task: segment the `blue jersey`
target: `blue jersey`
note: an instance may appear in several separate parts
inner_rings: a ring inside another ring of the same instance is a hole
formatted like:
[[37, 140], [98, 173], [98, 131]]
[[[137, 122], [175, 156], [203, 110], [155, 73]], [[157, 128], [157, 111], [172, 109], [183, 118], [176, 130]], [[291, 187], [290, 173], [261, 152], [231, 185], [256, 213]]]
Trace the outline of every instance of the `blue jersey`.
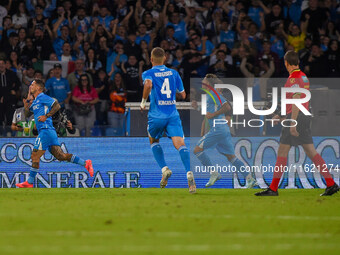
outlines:
[[180, 116], [176, 108], [176, 94], [184, 91], [183, 83], [181, 78], [177, 71], [166, 67], [165, 65], [159, 65], [152, 68], [142, 73], [143, 84], [146, 80], [150, 80], [152, 83], [152, 88], [150, 96], [150, 107], [148, 115], [149, 118], [156, 118], [165, 119], [170, 118], [174, 116]]
[[63, 78], [58, 79], [54, 77], [52, 77], [46, 81], [46, 85], [45, 85], [47, 92], [48, 95], [52, 97], [57, 99], [60, 104], [63, 104], [63, 102], [67, 97], [69, 92], [70, 93], [71, 92], [69, 83], [67, 79]]
[[55, 99], [52, 98], [48, 96], [43, 93], [40, 93], [35, 99], [30, 107], [30, 111], [33, 112], [38, 132], [43, 129], [54, 129], [51, 117], [48, 117], [45, 122], [38, 121], [38, 117], [45, 115], [50, 112], [52, 106], [55, 102]]
[[[213, 98], [210, 96], [208, 94], [207, 105], [207, 112], [213, 113], [219, 110], [223, 104], [227, 102], [225, 98], [218, 92], [217, 93], [219, 96], [221, 100], [221, 102], [220, 101], [217, 96], [212, 90], [211, 92], [211, 96], [212, 94]], [[214, 120], [218, 119], [222, 119], [225, 120], [225, 114], [220, 114], [214, 118], [208, 119], [210, 127], [213, 128], [214, 126]], [[228, 127], [228, 131], [229, 130], [229, 126], [227, 124], [223, 125], [220, 125], [216, 124], [217, 122], [215, 124], [215, 128], [217, 128], [224, 127], [222, 128]], [[222, 105], [221, 103], [222, 102]]]

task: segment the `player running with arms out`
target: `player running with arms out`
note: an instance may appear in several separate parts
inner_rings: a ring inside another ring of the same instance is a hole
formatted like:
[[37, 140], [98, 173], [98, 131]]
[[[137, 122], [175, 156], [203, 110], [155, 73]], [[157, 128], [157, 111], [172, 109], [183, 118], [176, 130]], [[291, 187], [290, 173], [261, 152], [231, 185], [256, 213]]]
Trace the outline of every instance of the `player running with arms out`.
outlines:
[[25, 107], [25, 115], [28, 116], [33, 112], [39, 134], [35, 142], [33, 151], [31, 155], [32, 165], [28, 180], [22, 183], [15, 184], [18, 188], [33, 188], [34, 181], [39, 168], [40, 157], [45, 153], [47, 148], [55, 158], [60, 161], [66, 161], [84, 166], [90, 174], [91, 178], [93, 175], [93, 169], [91, 160], [84, 160], [72, 154], [64, 153], [59, 145], [57, 134], [53, 126], [51, 117], [60, 109], [59, 103], [54, 99], [42, 93], [45, 89], [44, 82], [40, 80], [34, 80], [29, 89], [29, 93], [35, 100]]
[[[311, 120], [310, 116], [304, 115], [296, 105], [288, 104], [286, 109], [287, 119], [293, 119], [297, 121], [297, 126], [283, 127], [280, 139], [280, 142], [278, 150], [278, 155], [273, 176], [272, 182], [269, 188], [261, 192], [254, 194], [257, 196], [278, 196], [278, 188], [281, 177], [287, 164], [287, 157], [291, 146], [295, 146], [302, 145], [306, 154], [312, 161], [315, 166], [324, 178], [326, 182], [327, 187], [322, 196], [329, 196], [339, 191], [339, 186], [334, 181], [329, 171], [325, 162], [315, 149], [312, 138], [310, 124], [311, 126]], [[305, 74], [299, 69], [299, 61], [298, 54], [293, 51], [289, 51], [284, 55], [285, 66], [290, 75], [285, 85], [285, 87], [309, 89], [309, 81]], [[287, 99], [293, 99], [304, 98], [305, 94], [295, 93], [287, 93]], [[278, 115], [275, 115], [272, 119], [282, 119], [285, 118]], [[309, 102], [302, 104], [308, 110], [309, 108]]]
[[[210, 159], [206, 154], [205, 150], [215, 147], [219, 153], [226, 157], [231, 164], [235, 167], [236, 171], [241, 172], [245, 178], [247, 188], [252, 188], [258, 184], [248, 169], [245, 168], [244, 163], [235, 156], [234, 147], [232, 143], [232, 138], [230, 132], [229, 125], [225, 122], [227, 113], [231, 110], [231, 106], [219, 92], [216, 90], [209, 94], [213, 97], [208, 97], [207, 104], [207, 110], [206, 117], [208, 120], [210, 128], [209, 132], [204, 135], [199, 141], [194, 150], [195, 155], [199, 159], [203, 166], [207, 167], [212, 166]], [[210, 91], [213, 89], [215, 84], [222, 84], [222, 81], [218, 79], [216, 75], [212, 74], [207, 74], [202, 82], [202, 89]], [[221, 179], [221, 174], [216, 171], [210, 173], [210, 178], [206, 186], [207, 187], [214, 185], [217, 180]], [[223, 122], [217, 121], [215, 120], [223, 120]], [[215, 123], [219, 122], [219, 124]]]
[[164, 65], [166, 58], [164, 50], [158, 47], [152, 50], [151, 55], [151, 62], [153, 67], [147, 71], [143, 72], [142, 77], [144, 85], [143, 98], [140, 106], [142, 110], [145, 109], [145, 104], [150, 93], [150, 108], [148, 114], [148, 131], [152, 152], [159, 166], [162, 170], [162, 178], [160, 183], [160, 187], [163, 188], [167, 185], [168, 180], [172, 173], [166, 164], [163, 151], [161, 145], [159, 144], [159, 140], [166, 131], [167, 136], [171, 138], [174, 146], [178, 151], [187, 173], [189, 188], [189, 193], [196, 193], [196, 188], [193, 173], [190, 169], [190, 154], [184, 142], [184, 135], [180, 118], [176, 106], [176, 93], [179, 93], [184, 100], [186, 96], [186, 94], [184, 90], [183, 83], [177, 71], [168, 68]]

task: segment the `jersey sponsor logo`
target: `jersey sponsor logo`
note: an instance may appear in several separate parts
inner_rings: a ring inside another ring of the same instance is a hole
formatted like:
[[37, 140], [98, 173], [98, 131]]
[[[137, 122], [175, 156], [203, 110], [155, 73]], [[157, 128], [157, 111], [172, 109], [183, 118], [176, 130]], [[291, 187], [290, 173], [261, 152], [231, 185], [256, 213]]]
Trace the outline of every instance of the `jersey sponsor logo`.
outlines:
[[158, 105], [172, 105], [176, 104], [176, 100], [158, 100]]
[[35, 110], [39, 109], [39, 105], [34, 105], [33, 108], [33, 110]]
[[166, 72], [162, 72], [154, 73], [155, 77], [164, 77], [173, 75], [172, 71], [168, 71]]
[[303, 82], [308, 83], [308, 78], [305, 76], [300, 77], [302, 78]]

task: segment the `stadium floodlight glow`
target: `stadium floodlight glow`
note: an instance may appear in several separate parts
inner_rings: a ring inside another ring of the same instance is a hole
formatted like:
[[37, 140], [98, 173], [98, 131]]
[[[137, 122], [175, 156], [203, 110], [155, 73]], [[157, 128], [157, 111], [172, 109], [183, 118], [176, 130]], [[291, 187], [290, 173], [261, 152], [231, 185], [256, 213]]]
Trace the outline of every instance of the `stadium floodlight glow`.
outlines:
[[[291, 87], [289, 88], [281, 88], [281, 111], [282, 115], [286, 115], [286, 106], [289, 104], [295, 105], [303, 114], [308, 115], [312, 114], [301, 104], [308, 102], [311, 98], [311, 94], [309, 90], [302, 88]], [[241, 89], [235, 85], [229, 84], [215, 84], [214, 89], [228, 89], [231, 93], [233, 97], [233, 115], [244, 115], [245, 110], [244, 107], [244, 95]], [[251, 87], [247, 89], [248, 93], [247, 100], [248, 108], [250, 112], [256, 115], [263, 116], [269, 115], [274, 113], [277, 107], [278, 103], [278, 88], [274, 87], [272, 89], [272, 95], [273, 100], [272, 105], [270, 109], [261, 110], [255, 109], [253, 102], [253, 88]], [[201, 99], [202, 103], [201, 114], [206, 116], [207, 104], [207, 95], [202, 93]], [[306, 96], [304, 98], [294, 99], [288, 99], [286, 95], [287, 93], [298, 94], [303, 94]], [[214, 90], [213, 93], [217, 94]]]

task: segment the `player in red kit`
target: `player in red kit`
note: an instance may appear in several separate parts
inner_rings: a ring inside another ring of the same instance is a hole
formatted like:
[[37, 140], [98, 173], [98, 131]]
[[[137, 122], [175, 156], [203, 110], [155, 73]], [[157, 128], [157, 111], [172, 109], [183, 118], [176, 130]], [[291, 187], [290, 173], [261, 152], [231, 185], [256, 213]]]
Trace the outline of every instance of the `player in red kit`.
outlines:
[[[292, 122], [290, 127], [283, 127], [280, 139], [280, 142], [278, 150], [278, 155], [273, 176], [272, 182], [269, 188], [254, 195], [259, 196], [278, 196], [278, 188], [281, 177], [283, 175], [287, 162], [287, 157], [291, 146], [295, 146], [302, 145], [306, 154], [312, 161], [315, 166], [324, 178], [326, 182], [327, 187], [322, 196], [329, 196], [339, 191], [339, 186], [334, 181], [323, 158], [319, 155], [315, 149], [311, 133], [311, 116], [306, 115], [300, 111], [298, 107], [295, 105], [288, 104], [286, 109], [287, 119], [293, 119], [297, 121], [297, 125], [295, 127]], [[305, 74], [299, 69], [299, 61], [298, 54], [293, 51], [289, 51], [284, 55], [285, 66], [290, 75], [284, 87], [301, 88], [309, 90], [309, 81]], [[293, 99], [304, 98], [305, 94], [295, 93], [287, 93], [287, 99]], [[309, 102], [303, 104], [307, 111], [309, 108]], [[275, 115], [272, 119], [283, 119], [279, 115]]]

